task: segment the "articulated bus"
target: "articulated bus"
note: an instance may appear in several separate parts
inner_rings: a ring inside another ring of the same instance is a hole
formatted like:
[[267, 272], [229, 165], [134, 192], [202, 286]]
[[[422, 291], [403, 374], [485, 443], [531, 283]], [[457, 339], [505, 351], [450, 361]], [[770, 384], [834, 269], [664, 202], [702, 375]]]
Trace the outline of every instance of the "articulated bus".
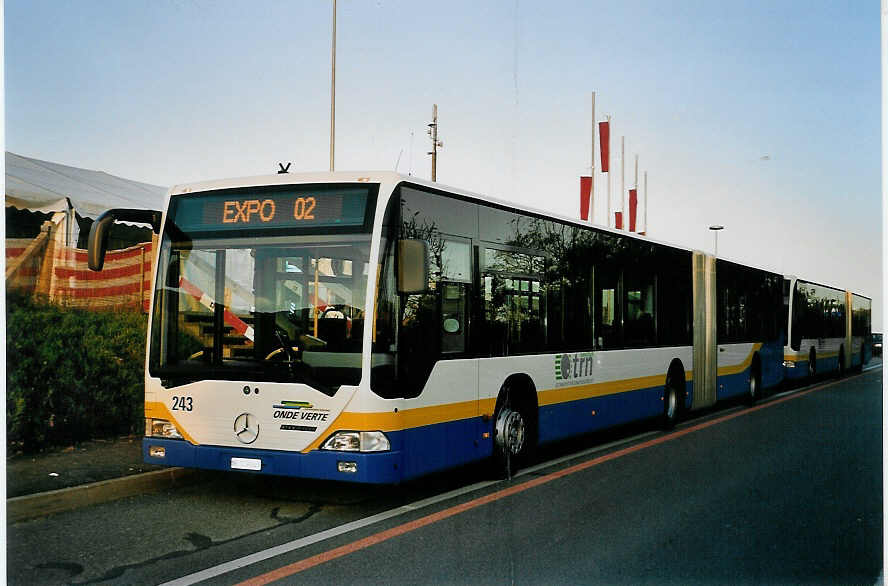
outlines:
[[871, 299], [850, 292], [803, 280], [793, 276], [786, 276], [783, 284], [784, 310], [787, 332], [784, 354], [785, 378], [789, 380], [814, 377], [819, 374], [836, 372], [841, 376], [846, 370], [862, 368], [872, 357], [871, 326]]
[[683, 414], [729, 397], [745, 397], [751, 402], [784, 378], [783, 276], [690, 250], [532, 210], [395, 173], [339, 173], [290, 174], [202, 183], [172, 188], [164, 213], [113, 209], [95, 221], [90, 234], [89, 266], [101, 271], [109, 229], [115, 220], [151, 222], [159, 238], [146, 358], [144, 461], [155, 464], [373, 483], [394, 483], [475, 461], [488, 461], [496, 474], [508, 476], [539, 445], [636, 420], [658, 419], [668, 428]]

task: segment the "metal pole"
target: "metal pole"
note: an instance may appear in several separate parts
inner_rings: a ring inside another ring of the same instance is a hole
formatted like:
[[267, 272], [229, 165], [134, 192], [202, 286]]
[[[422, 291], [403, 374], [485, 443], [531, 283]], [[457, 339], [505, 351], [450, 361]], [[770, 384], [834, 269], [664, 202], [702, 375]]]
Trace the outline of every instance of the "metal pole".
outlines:
[[433, 104], [433, 123], [431, 128], [433, 148], [432, 155], [432, 161], [431, 180], [436, 182], [436, 168], [437, 146], [437, 104]]
[[644, 219], [645, 235], [649, 235], [648, 232], [648, 175], [646, 170], [644, 173]]
[[144, 291], [145, 269], [145, 246], [140, 246], [141, 256], [139, 291], [138, 311], [141, 312], [143, 311], [144, 301]]
[[335, 166], [335, 82], [336, 60], [336, 24], [337, 0], [333, 0], [332, 42], [331, 59], [331, 112], [330, 135], [330, 151], [329, 170], [333, 173]]
[[314, 291], [313, 315], [313, 327], [314, 337], [317, 338], [318, 334], [319, 305], [320, 301], [319, 294], [319, 269], [320, 257], [315, 257]]
[[639, 156], [637, 153], [635, 156], [635, 164], [634, 171], [635, 169], [634, 182], [634, 187], [637, 191], [638, 185], [638, 168]]
[[[624, 216], [625, 216], [626, 211], [625, 198], [625, 137], [621, 135], [621, 210]], [[622, 221], [624, 229], [627, 221], [626, 217], [623, 217]]]
[[[612, 172], [610, 171], [611, 167], [610, 163], [611, 159], [610, 155], [611, 151], [610, 146], [610, 132], [608, 132], [608, 171], [607, 175], [608, 180], [607, 193], [607, 219], [606, 226], [611, 227], [612, 217], [613, 217], [612, 208], [612, 182], [611, 178]], [[607, 115], [608, 129], [610, 131], [611, 116]]]
[[718, 235], [719, 231], [723, 230], [725, 226], [719, 225], [712, 225], [708, 227], [711, 231], [715, 232], [715, 253], [714, 255], [717, 259], [718, 255]]
[[594, 213], [595, 191], [595, 147], [596, 129], [595, 102], [596, 94], [592, 91], [592, 109], [591, 158], [591, 170], [590, 174], [591, 178], [590, 211], [590, 223], [594, 224]]

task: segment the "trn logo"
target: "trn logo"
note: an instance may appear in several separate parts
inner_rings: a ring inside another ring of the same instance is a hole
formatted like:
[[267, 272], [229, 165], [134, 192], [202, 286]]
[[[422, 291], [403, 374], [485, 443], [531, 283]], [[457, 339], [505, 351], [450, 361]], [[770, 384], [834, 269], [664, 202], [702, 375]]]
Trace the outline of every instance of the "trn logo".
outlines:
[[584, 353], [560, 354], [555, 356], [555, 381], [574, 381], [591, 377], [593, 373], [593, 369], [594, 357], [593, 353], [588, 352]]

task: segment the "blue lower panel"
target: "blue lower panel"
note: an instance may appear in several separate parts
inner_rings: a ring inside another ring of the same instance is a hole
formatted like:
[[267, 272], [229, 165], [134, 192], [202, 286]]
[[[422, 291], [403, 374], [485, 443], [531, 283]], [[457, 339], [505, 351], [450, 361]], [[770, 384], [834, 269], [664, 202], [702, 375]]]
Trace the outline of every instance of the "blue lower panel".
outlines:
[[659, 416], [664, 410], [662, 386], [640, 390], [540, 407], [539, 443], [544, 443], [633, 421]]
[[744, 394], [748, 392], [750, 375], [750, 370], [747, 369], [739, 373], [731, 375], [717, 376], [717, 383], [718, 387], [717, 396], [717, 400], [721, 400], [732, 397]]
[[796, 380], [804, 378], [808, 376], [808, 360], [796, 361], [793, 367], [784, 367], [785, 377], [788, 380]]
[[[261, 459], [261, 470], [252, 473], [366, 483], [391, 484], [491, 457], [493, 446], [493, 422], [478, 417], [387, 433], [393, 451], [373, 454], [316, 450], [305, 453], [203, 445], [195, 446], [186, 441], [155, 438], [143, 438], [143, 460], [148, 464], [231, 471], [231, 457]], [[539, 443], [545, 443], [637, 420], [658, 416], [663, 412], [663, 388], [658, 387], [540, 407]], [[338, 472], [339, 461], [355, 462], [357, 466], [357, 473]], [[149, 455], [149, 445], [165, 448], [165, 458], [154, 458]]]
[[823, 374], [831, 372], [837, 372], [839, 369], [839, 359], [838, 355], [833, 357], [825, 358], [818, 358], [816, 366], [818, 374]]
[[[398, 434], [404, 446], [404, 463], [403, 480], [458, 466], [491, 456], [493, 444], [492, 435], [492, 422], [483, 423], [480, 417], [408, 429]], [[485, 431], [491, 434], [486, 439], [482, 435]]]
[[[832, 356], [826, 358], [818, 357], [816, 360], [816, 373], [820, 375], [839, 371], [839, 356]], [[785, 374], [785, 378], [789, 380], [796, 380], [808, 377], [808, 360], [799, 360], [794, 363], [795, 367], [784, 367]], [[852, 355], [852, 366], [859, 363], [859, 358], [855, 361]]]
[[[143, 438], [143, 461], [149, 464], [230, 471], [232, 457], [260, 459], [262, 463], [260, 471], [254, 473], [366, 483], [394, 484], [401, 480], [401, 465], [402, 453], [398, 451], [377, 453], [331, 452], [317, 450], [307, 453], [224, 447], [217, 446], [193, 445], [186, 441], [154, 438]], [[343, 473], [338, 471], [338, 461], [356, 462], [357, 473]], [[149, 446], [160, 446], [165, 448], [166, 458], [154, 458], [149, 455]]]
[[783, 365], [784, 355], [784, 348], [782, 340], [764, 344], [759, 351], [761, 370], [761, 378], [762, 388], [767, 389], [773, 387], [781, 383], [784, 378], [784, 369]]

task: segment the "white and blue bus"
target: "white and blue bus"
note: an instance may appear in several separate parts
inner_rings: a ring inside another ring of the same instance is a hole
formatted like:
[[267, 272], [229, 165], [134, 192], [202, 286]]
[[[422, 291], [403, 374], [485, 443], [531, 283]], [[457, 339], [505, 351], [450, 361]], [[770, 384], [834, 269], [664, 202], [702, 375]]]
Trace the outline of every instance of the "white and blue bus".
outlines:
[[637, 420], [658, 419], [669, 428], [686, 411], [704, 408], [730, 396], [753, 400], [784, 377], [783, 276], [680, 248], [394, 173], [288, 174], [202, 183], [172, 188], [164, 213], [112, 209], [97, 220], [90, 231], [90, 267], [101, 270], [108, 231], [115, 220], [150, 221], [159, 235], [146, 364], [144, 459], [147, 463], [373, 483], [395, 483], [473, 461], [489, 461], [498, 474], [509, 475], [538, 445]]
[[785, 327], [787, 332], [784, 353], [785, 378], [789, 380], [813, 378], [820, 374], [835, 373], [841, 375], [850, 368], [861, 369], [872, 357], [871, 328], [871, 300], [855, 293], [800, 279], [794, 276], [786, 276], [783, 284]]

